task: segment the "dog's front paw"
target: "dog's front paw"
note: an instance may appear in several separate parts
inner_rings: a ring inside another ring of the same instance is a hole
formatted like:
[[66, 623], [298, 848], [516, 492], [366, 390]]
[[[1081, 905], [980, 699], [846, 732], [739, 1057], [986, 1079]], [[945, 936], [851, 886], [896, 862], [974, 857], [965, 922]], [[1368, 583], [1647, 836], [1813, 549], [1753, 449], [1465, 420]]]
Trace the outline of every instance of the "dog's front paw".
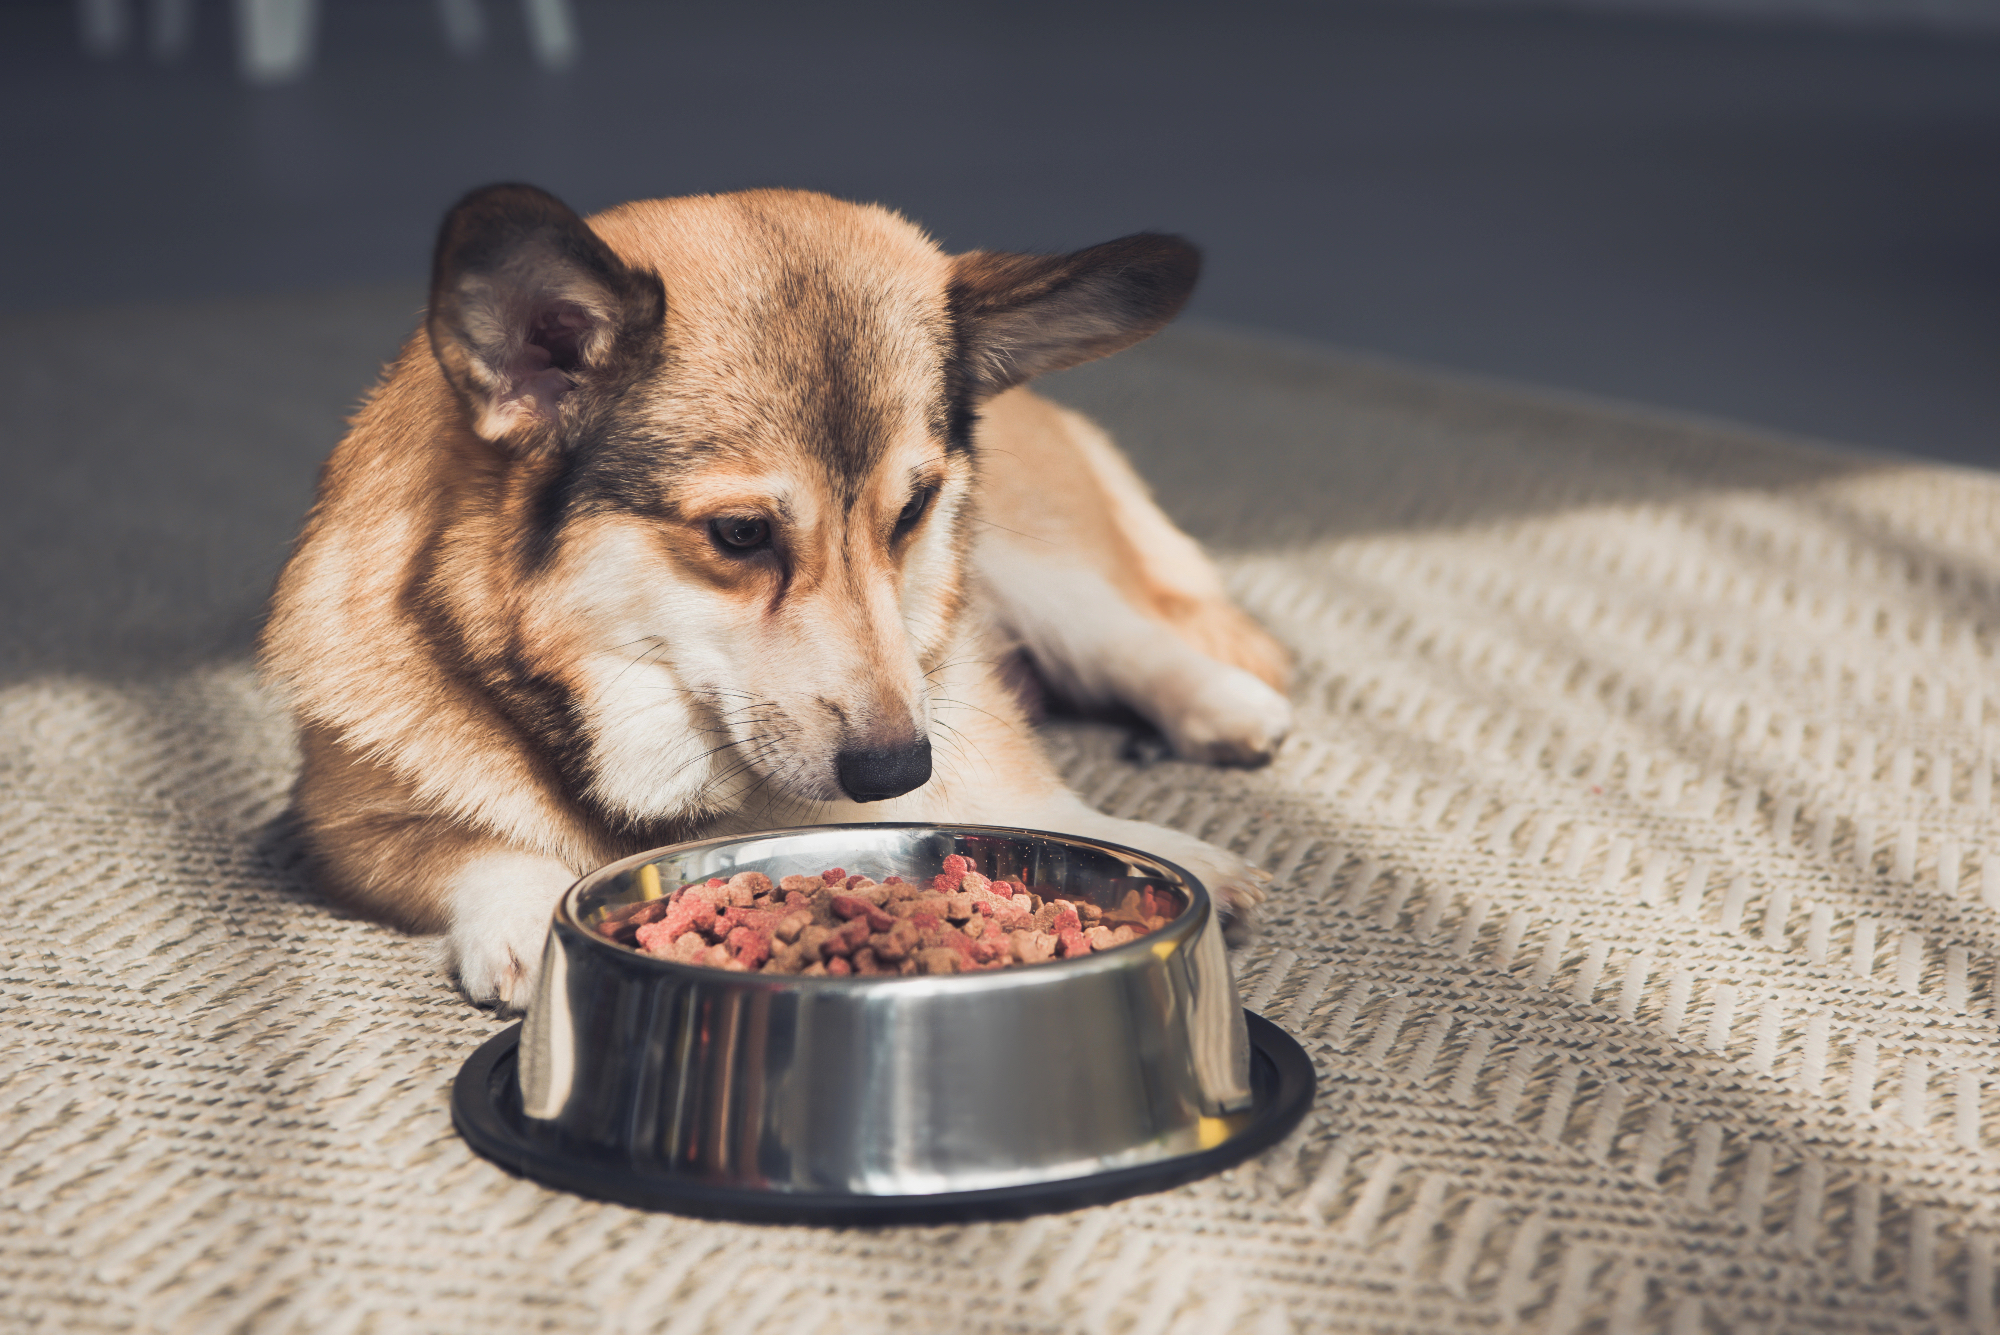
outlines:
[[528, 855], [507, 853], [486, 855], [468, 864], [457, 876], [452, 898], [452, 919], [444, 943], [444, 966], [473, 1003], [509, 1011], [524, 1011], [533, 998], [554, 906], [574, 878], [566, 868], [552, 860]]
[[1230, 668], [1203, 675], [1200, 685], [1183, 700], [1163, 712], [1159, 722], [1177, 754], [1186, 759], [1216, 764], [1259, 765], [1269, 761], [1292, 725], [1292, 710], [1285, 697], [1245, 670]]
[[464, 993], [476, 1005], [492, 1007], [502, 1012], [524, 1011], [534, 995], [547, 928], [544, 922], [539, 932], [523, 931], [504, 936], [457, 926], [447, 935], [444, 948], [444, 968]]
[[1188, 870], [1205, 886], [1223, 916], [1225, 927], [1233, 945], [1240, 942], [1249, 932], [1254, 910], [1268, 898], [1272, 876], [1231, 851], [1186, 834], [1163, 827], [1133, 823], [1135, 828], [1110, 836], [1121, 842], [1155, 854]]
[[1203, 844], [1207, 856], [1193, 865], [1183, 862], [1209, 890], [1227, 921], [1247, 924], [1255, 909], [1267, 899], [1271, 883], [1271, 874], [1226, 850]]

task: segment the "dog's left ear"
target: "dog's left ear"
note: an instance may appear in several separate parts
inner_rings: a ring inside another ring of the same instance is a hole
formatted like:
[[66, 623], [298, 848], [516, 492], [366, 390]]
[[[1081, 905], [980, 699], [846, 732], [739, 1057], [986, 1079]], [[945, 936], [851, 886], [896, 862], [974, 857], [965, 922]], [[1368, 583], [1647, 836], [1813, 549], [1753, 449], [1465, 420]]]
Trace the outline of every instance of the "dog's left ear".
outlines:
[[659, 277], [624, 264], [578, 215], [550, 194], [526, 185], [494, 185], [470, 193], [449, 213], [441, 229], [434, 258], [427, 331], [436, 360], [467, 408], [474, 432], [487, 440], [526, 452], [560, 446], [589, 413], [616, 392], [650, 358], [666, 305]]
[[975, 251], [955, 257], [949, 303], [960, 334], [962, 371], [976, 400], [988, 397], [1045, 372], [1062, 369], [1127, 348], [1165, 326], [1183, 308], [1200, 273], [1200, 251], [1181, 237], [1143, 232], [1065, 255], [1040, 256]]

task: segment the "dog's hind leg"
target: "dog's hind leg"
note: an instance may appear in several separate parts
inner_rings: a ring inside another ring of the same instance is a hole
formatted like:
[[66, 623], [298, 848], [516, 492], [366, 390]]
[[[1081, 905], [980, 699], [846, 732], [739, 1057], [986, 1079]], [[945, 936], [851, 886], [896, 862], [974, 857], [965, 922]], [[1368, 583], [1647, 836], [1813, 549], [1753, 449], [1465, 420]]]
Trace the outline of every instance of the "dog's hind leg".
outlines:
[[1140, 611], [1093, 568], [1041, 560], [1020, 551], [996, 552], [989, 548], [982, 552], [980, 572], [1003, 623], [1018, 637], [1054, 693], [1080, 706], [1124, 703], [1154, 724], [1181, 757], [1214, 763], [1259, 764], [1269, 759], [1291, 724], [1289, 703], [1255, 674], [1198, 651], [1174, 627]]
[[1213, 566], [1193, 541], [1172, 525], [1104, 434], [1080, 416], [1016, 390], [991, 402], [982, 427], [982, 517], [987, 523], [975, 549], [975, 568], [1000, 620], [1022, 643], [1055, 692], [1082, 706], [1123, 703], [1151, 721], [1183, 757], [1220, 763], [1257, 764], [1270, 758], [1291, 724], [1291, 710], [1284, 696], [1290, 656], [1230, 601]]

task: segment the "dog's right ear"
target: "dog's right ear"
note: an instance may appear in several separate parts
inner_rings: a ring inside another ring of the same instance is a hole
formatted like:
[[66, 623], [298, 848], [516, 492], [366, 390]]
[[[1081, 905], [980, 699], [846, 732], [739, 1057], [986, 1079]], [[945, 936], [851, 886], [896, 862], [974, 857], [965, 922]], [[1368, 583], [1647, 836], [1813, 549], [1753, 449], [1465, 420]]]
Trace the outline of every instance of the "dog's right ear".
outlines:
[[525, 453], [560, 446], [591, 410], [628, 381], [651, 357], [666, 306], [659, 277], [624, 264], [578, 215], [550, 194], [529, 185], [487, 186], [466, 196], [446, 216], [435, 249], [427, 330], [435, 358], [465, 406], [476, 435]]
[[1200, 252], [1186, 240], [1170, 234], [1140, 233], [1064, 255], [1025, 255], [977, 251], [955, 256], [948, 299], [961, 344], [960, 373], [975, 402], [1033, 378], [1115, 352], [1147, 338], [1174, 318], [1188, 299], [1200, 272]]

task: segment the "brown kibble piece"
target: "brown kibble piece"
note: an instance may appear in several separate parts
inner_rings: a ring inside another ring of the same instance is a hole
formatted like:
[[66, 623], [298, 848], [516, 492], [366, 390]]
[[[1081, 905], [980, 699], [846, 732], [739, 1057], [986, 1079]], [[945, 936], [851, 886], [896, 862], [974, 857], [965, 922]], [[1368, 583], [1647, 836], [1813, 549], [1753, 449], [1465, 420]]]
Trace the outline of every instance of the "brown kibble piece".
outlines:
[[895, 918], [866, 898], [858, 895], [838, 894], [832, 898], [831, 907], [835, 915], [843, 919], [854, 920], [865, 920], [872, 931], [887, 931]]
[[947, 947], [933, 947], [922, 950], [918, 957], [921, 972], [928, 974], [952, 974], [960, 971], [960, 956], [958, 952]]
[[907, 919], [898, 919], [888, 931], [871, 936], [869, 944], [879, 958], [890, 961], [902, 961], [920, 948], [921, 933], [914, 923]]
[[638, 925], [655, 921], [666, 915], [670, 902], [665, 899], [643, 900], [608, 912], [599, 923], [600, 932], [617, 925]]
[[1034, 964], [1046, 962], [1054, 958], [1057, 941], [1048, 933], [1031, 930], [1019, 930], [1008, 934], [1014, 958], [1022, 964]]

